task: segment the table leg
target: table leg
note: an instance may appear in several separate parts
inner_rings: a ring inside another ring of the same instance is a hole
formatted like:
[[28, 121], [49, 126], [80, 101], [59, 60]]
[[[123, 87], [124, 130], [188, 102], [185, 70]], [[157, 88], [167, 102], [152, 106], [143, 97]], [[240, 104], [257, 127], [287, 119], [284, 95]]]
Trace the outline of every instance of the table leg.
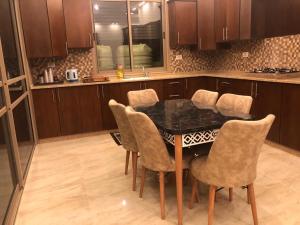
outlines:
[[183, 171], [182, 160], [182, 135], [175, 135], [175, 154], [176, 172], [176, 181], [177, 195], [177, 199], [178, 217], [178, 225], [182, 225], [183, 215], [182, 209], [183, 199], [183, 188], [182, 175]]

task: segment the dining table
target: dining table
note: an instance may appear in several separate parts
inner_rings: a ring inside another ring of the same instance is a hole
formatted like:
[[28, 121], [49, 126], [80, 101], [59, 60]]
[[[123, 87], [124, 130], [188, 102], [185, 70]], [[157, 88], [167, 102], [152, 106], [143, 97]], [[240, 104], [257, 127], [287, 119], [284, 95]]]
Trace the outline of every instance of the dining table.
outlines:
[[136, 111], [145, 113], [154, 123], [165, 141], [169, 143], [175, 147], [176, 182], [177, 201], [178, 219], [178, 225], [183, 225], [183, 178], [182, 180], [183, 172], [183, 150], [187, 150], [192, 146], [213, 142], [216, 138], [221, 127], [227, 122], [231, 120], [251, 120], [254, 118], [249, 114], [240, 114], [228, 109], [221, 109], [216, 107], [206, 106], [194, 101], [187, 99], [176, 99], [172, 100], [159, 101], [154, 105], [144, 107], [135, 108]]

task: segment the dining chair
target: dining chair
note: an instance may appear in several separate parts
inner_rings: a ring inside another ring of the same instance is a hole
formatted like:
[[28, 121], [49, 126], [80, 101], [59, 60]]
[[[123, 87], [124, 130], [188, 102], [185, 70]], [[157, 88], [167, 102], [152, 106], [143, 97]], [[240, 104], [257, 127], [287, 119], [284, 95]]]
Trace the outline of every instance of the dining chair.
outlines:
[[205, 106], [215, 106], [216, 103], [218, 98], [219, 94], [218, 92], [214, 92], [206, 90], [200, 89], [201, 90], [197, 90], [192, 97], [191, 100]]
[[109, 101], [109, 106], [111, 109], [115, 118], [120, 133], [122, 145], [123, 147], [126, 151], [125, 174], [126, 176], [128, 173], [128, 168], [130, 156], [130, 152], [132, 155], [132, 169], [133, 177], [132, 190], [136, 192], [136, 183], [137, 165], [138, 149], [137, 144], [128, 119], [125, 110], [125, 106], [116, 102], [116, 101], [112, 99], [112, 100]]
[[[166, 145], [157, 128], [150, 118], [146, 114], [134, 111], [131, 107], [127, 107], [126, 112], [132, 128], [140, 153], [140, 160], [142, 167], [141, 184], [140, 189], [140, 193], [139, 197], [142, 198], [143, 194], [146, 172], [148, 170], [159, 172], [160, 198], [161, 218], [165, 220], [165, 190], [164, 177], [166, 172], [173, 172], [176, 170], [175, 165], [175, 159], [169, 155]], [[183, 155], [183, 169], [187, 169], [191, 158], [189, 155]]]
[[254, 221], [254, 225], [258, 225], [254, 188], [253, 184], [257, 174], [257, 164], [260, 152], [275, 117], [274, 115], [269, 115], [265, 118], [258, 121], [247, 121], [233, 120], [225, 123], [219, 132], [212, 146], [209, 154], [205, 157], [199, 157], [191, 162], [190, 170], [194, 179], [191, 199], [190, 202], [190, 207], [191, 209], [197, 192], [198, 181], [209, 185], [208, 225], [213, 225], [213, 218], [216, 187], [222, 187], [229, 188], [229, 199], [232, 199], [233, 188], [245, 186], [247, 187], [247, 196], [249, 196]]
[[243, 114], [249, 114], [250, 112], [253, 100], [254, 99], [250, 96], [239, 95], [231, 94], [223, 94], [219, 99], [216, 104], [216, 106], [218, 109], [222, 109], [231, 111]]
[[159, 99], [155, 91], [156, 90], [150, 89], [144, 89], [146, 90], [130, 91], [127, 94], [130, 107], [131, 105], [134, 109], [135, 107], [146, 106], [144, 107], [155, 105], [159, 100]]

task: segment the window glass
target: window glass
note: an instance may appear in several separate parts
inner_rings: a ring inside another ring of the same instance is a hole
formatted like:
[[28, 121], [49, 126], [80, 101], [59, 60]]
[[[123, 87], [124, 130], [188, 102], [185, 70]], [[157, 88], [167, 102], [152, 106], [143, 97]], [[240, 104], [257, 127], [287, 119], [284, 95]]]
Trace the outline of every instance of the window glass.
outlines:
[[3, 224], [4, 219], [11, 200], [14, 190], [16, 186], [15, 174], [12, 165], [11, 148], [8, 130], [7, 118], [6, 114], [0, 118], [0, 224]]
[[155, 2], [149, 2], [141, 1], [139, 2], [130, 2], [130, 9], [132, 33], [133, 64], [134, 68], [143, 67], [163, 67], [163, 49], [162, 26], [162, 8], [161, 3]]
[[12, 103], [20, 97], [26, 90], [26, 84], [25, 80], [20, 80], [22, 81], [19, 81], [13, 84], [9, 85], [9, 90], [11, 101]]
[[22, 102], [13, 109], [13, 114], [14, 120], [17, 139], [22, 170], [24, 175], [34, 146], [32, 124], [29, 110], [28, 97], [26, 97]]
[[127, 7], [127, 3], [124, 1], [112, 1], [114, 2], [94, 0], [93, 3], [94, 21], [96, 37], [97, 58], [98, 70], [111, 70], [115, 69], [118, 64], [122, 64], [124, 68], [130, 68], [130, 56], [129, 45], [128, 26]]

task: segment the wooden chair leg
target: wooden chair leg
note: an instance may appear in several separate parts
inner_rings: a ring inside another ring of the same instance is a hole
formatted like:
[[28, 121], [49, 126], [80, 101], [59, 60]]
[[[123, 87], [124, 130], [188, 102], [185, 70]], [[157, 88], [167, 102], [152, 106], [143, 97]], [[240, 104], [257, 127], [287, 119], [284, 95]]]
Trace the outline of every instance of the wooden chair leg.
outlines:
[[196, 192], [196, 199], [199, 204], [200, 202], [200, 198], [199, 192], [199, 188], [198, 184], [199, 184], [197, 181]]
[[164, 176], [164, 172], [160, 171], [159, 173], [160, 187], [160, 201], [161, 215], [161, 219], [165, 219], [165, 191]]
[[229, 188], [229, 201], [232, 201], [233, 197], [233, 188]]
[[136, 183], [137, 167], [137, 152], [132, 152], [132, 162], [133, 178], [133, 182], [132, 187], [133, 191], [136, 191]]
[[130, 155], [130, 151], [126, 151], [126, 156], [125, 171], [125, 175], [128, 175], [128, 171], [129, 161]]
[[212, 225], [213, 223], [214, 212], [215, 196], [216, 190], [216, 186], [210, 185], [209, 192], [209, 198], [208, 215], [208, 225]]
[[192, 192], [189, 204], [189, 208], [192, 209], [193, 207], [193, 205], [195, 201], [197, 185], [197, 181], [194, 177], [193, 179], [192, 188]]
[[251, 206], [252, 212], [254, 223], [254, 225], [258, 225], [257, 213], [256, 204], [255, 197], [254, 188], [253, 184], [249, 184], [251, 185], [248, 185], [249, 194]]
[[146, 169], [143, 165], [142, 169], [141, 180], [140, 192], [139, 197], [142, 198], [143, 196], [144, 185], [145, 181]]
[[250, 203], [250, 198], [249, 187], [247, 185], [247, 203], [250, 204], [251, 202]]

